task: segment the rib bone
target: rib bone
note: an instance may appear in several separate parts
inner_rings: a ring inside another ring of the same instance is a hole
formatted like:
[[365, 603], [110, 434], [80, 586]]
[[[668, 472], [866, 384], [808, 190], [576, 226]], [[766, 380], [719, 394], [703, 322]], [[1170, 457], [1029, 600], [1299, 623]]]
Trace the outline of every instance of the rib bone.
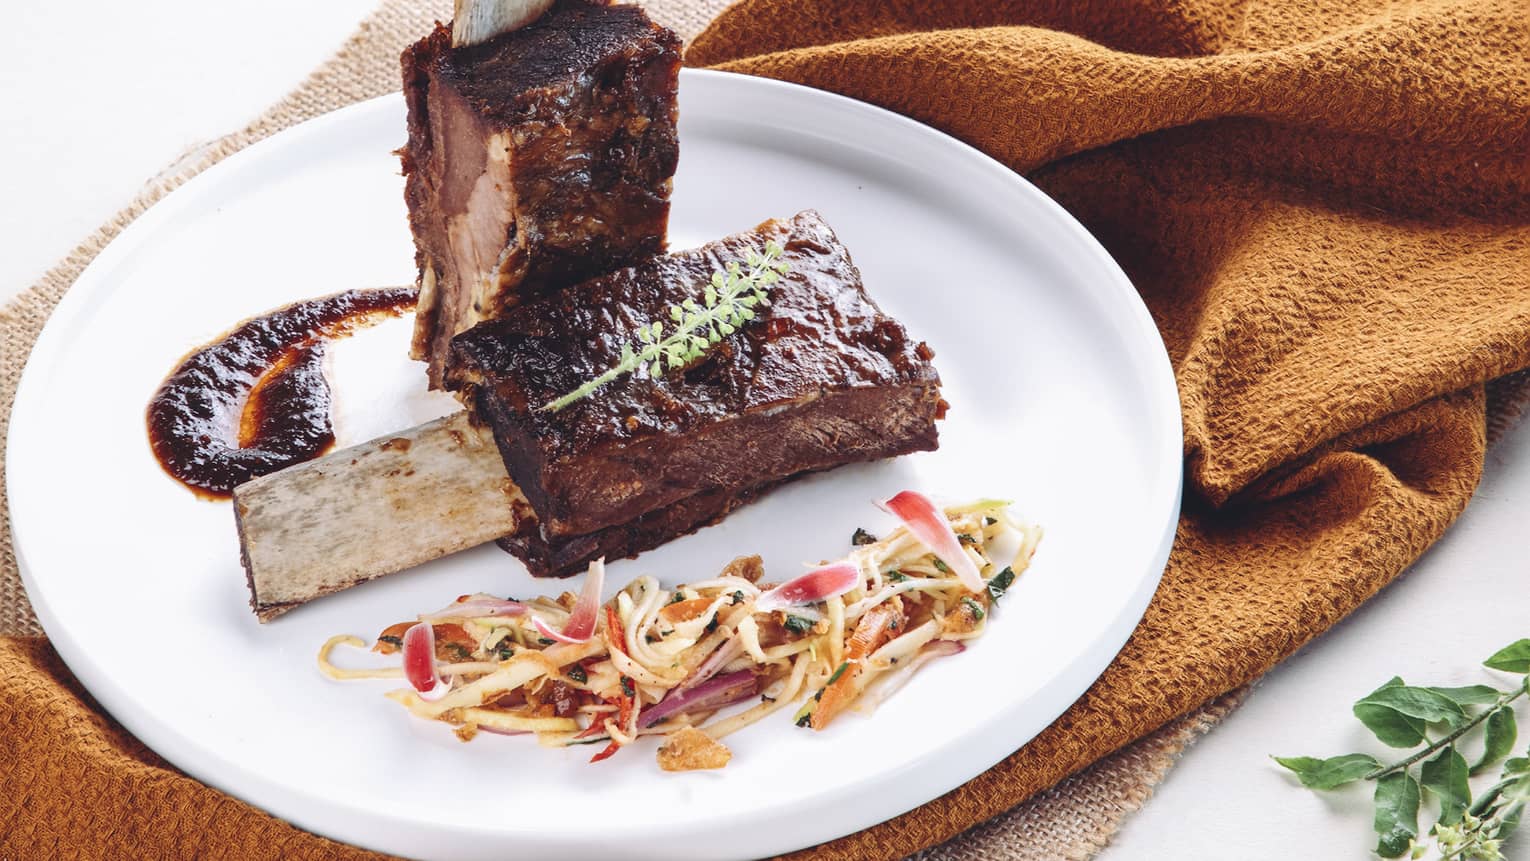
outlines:
[[485, 42], [499, 35], [524, 26], [540, 17], [552, 4], [554, 0], [455, 0], [452, 30], [452, 47], [460, 47]]
[[509, 478], [491, 434], [473, 425], [464, 411], [250, 481], [234, 490], [234, 507], [254, 611], [263, 623], [309, 600], [514, 533], [524, 518], [535, 517], [520, 491]]

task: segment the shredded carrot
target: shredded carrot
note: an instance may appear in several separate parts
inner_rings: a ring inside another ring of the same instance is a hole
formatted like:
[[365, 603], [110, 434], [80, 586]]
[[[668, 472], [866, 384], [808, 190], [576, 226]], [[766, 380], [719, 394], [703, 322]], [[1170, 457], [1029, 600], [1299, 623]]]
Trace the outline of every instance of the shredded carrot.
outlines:
[[810, 726], [816, 730], [823, 729], [855, 699], [859, 692], [858, 678], [864, 671], [863, 661], [878, 648], [890, 639], [903, 615], [895, 600], [877, 606], [862, 616], [847, 643], [844, 668], [836, 672], [836, 677], [824, 688], [810, 719]]
[[[633, 697], [624, 694], [620, 696], [617, 704], [619, 709], [618, 724], [625, 727], [630, 720], [635, 706]], [[614, 739], [606, 748], [592, 757], [590, 761], [592, 763], [601, 761], [615, 754], [622, 745]]]
[[659, 617], [668, 622], [678, 622], [685, 621], [695, 618], [708, 609], [714, 601], [710, 598], [703, 597], [678, 602], [667, 605], [659, 612]]
[[606, 637], [609, 648], [626, 654], [624, 629], [616, 609], [610, 606], [606, 607], [607, 623]]
[[617, 742], [613, 740], [606, 748], [593, 756], [590, 760], [591, 763], [600, 762], [614, 755], [622, 746]]

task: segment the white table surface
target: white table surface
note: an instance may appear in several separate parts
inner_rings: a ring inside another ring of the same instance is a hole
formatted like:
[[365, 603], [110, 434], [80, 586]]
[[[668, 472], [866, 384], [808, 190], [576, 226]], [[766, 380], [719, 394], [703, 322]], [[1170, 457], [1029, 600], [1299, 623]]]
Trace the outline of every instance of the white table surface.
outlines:
[[[1506, 643], [1530, 635], [1530, 532], [1523, 523], [1530, 508], [1530, 429], [1519, 428], [1489, 456], [1486, 480], [1470, 507], [1450, 533], [1401, 579], [1351, 617], [1269, 675], [1240, 710], [1190, 750], [1142, 811], [1132, 817], [1102, 859], [1343, 859], [1368, 857], [1370, 801], [1362, 790], [1317, 795], [1301, 788], [1268, 761], [1267, 754], [1324, 756], [1363, 750], [1386, 756], [1348, 712], [1351, 702], [1396, 673], [1415, 683], [1457, 685], [1485, 680], [1476, 663]], [[299, 82], [342, 41], [372, 6], [371, 0], [271, 0], [216, 3], [158, 0], [129, 3], [87, 0], [60, 11], [58, 4], [11, 4], [5, 11], [0, 47], [10, 72], [0, 78], [0, 99], [11, 121], [0, 125], [0, 157], [4, 179], [0, 201], [0, 301], [25, 287], [90, 230], [129, 202], [138, 188], [172, 160], [206, 140], [237, 129]], [[1529, 833], [1509, 850], [1509, 858], [1530, 859]], [[68, 51], [58, 48], [67, 31]]]

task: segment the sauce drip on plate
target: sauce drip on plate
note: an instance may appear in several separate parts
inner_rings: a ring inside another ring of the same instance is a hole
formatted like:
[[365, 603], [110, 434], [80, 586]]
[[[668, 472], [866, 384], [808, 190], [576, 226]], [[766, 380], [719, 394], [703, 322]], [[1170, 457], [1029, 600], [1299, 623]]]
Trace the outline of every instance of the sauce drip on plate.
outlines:
[[324, 343], [412, 309], [417, 296], [414, 288], [355, 290], [293, 304], [244, 322], [218, 340], [190, 353], [164, 382], [149, 403], [146, 418], [150, 444], [159, 463], [172, 476], [206, 498], [227, 498], [240, 483], [322, 455], [335, 442], [330, 415], [331, 391], [323, 372]]

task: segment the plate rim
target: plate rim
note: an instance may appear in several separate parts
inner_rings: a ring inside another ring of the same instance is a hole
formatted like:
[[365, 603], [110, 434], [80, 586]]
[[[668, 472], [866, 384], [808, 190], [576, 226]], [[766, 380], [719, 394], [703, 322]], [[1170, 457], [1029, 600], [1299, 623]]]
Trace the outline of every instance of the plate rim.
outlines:
[[[1056, 225], [1093, 250], [1112, 277], [1101, 289], [1117, 292], [1123, 315], [1145, 339], [1149, 366], [1141, 369], [1157, 391], [1148, 394], [1153, 403], [1162, 402], [1161, 449], [1148, 474], [1156, 517], [1163, 517], [1161, 533], [1146, 576], [1125, 603], [1112, 627], [1120, 637], [1101, 637], [1057, 673], [1089, 667], [1076, 675], [1088, 679], [1067, 695], [1037, 731], [1019, 745], [1028, 744], [1097, 681], [1136, 628], [1160, 582], [1174, 538], [1182, 499], [1182, 422], [1178, 392], [1167, 349], [1146, 305], [1114, 258], [1069, 212], [1022, 176], [963, 141], [903, 115], [843, 95], [783, 81], [728, 72], [686, 68], [681, 73], [687, 82], [703, 86], [758, 87], [798, 99], [823, 100], [841, 110], [859, 112], [870, 121], [893, 124], [940, 147], [954, 148], [1048, 211]], [[138, 739], [193, 778], [306, 830], [381, 851], [400, 851], [397, 843], [387, 848], [366, 839], [379, 818], [397, 822], [373, 809], [268, 780], [224, 758], [217, 750], [188, 743], [170, 727], [134, 710], [135, 699], [94, 666], [41, 596], [15, 518], [16, 471], [7, 471], [7, 499], [14, 551], [24, 588], [42, 627], [65, 664], [113, 718]], [[13, 403], [6, 449], [7, 463], [15, 463], [19, 440], [24, 440], [42, 384], [38, 380], [78, 316], [88, 308], [89, 297], [110, 286], [109, 274], [118, 261], [155, 234], [163, 221], [176, 215], [167, 202], [284, 147], [297, 145], [402, 97], [396, 91], [329, 112], [269, 136], [224, 159], [176, 188], [130, 223], [86, 267], [51, 314], [30, 353]], [[982, 767], [959, 769], [956, 780], [921, 780], [919, 790], [880, 794], [873, 810], [841, 824], [787, 842], [802, 848], [867, 829], [934, 799], [987, 771], [1014, 751], [1007, 743], [997, 757], [984, 754]], [[502, 837], [512, 832], [419, 820], [417, 824], [462, 833]], [[834, 797], [811, 795], [814, 806], [834, 804]], [[571, 841], [564, 848], [589, 844]], [[236, 789], [229, 775], [242, 781]]]

